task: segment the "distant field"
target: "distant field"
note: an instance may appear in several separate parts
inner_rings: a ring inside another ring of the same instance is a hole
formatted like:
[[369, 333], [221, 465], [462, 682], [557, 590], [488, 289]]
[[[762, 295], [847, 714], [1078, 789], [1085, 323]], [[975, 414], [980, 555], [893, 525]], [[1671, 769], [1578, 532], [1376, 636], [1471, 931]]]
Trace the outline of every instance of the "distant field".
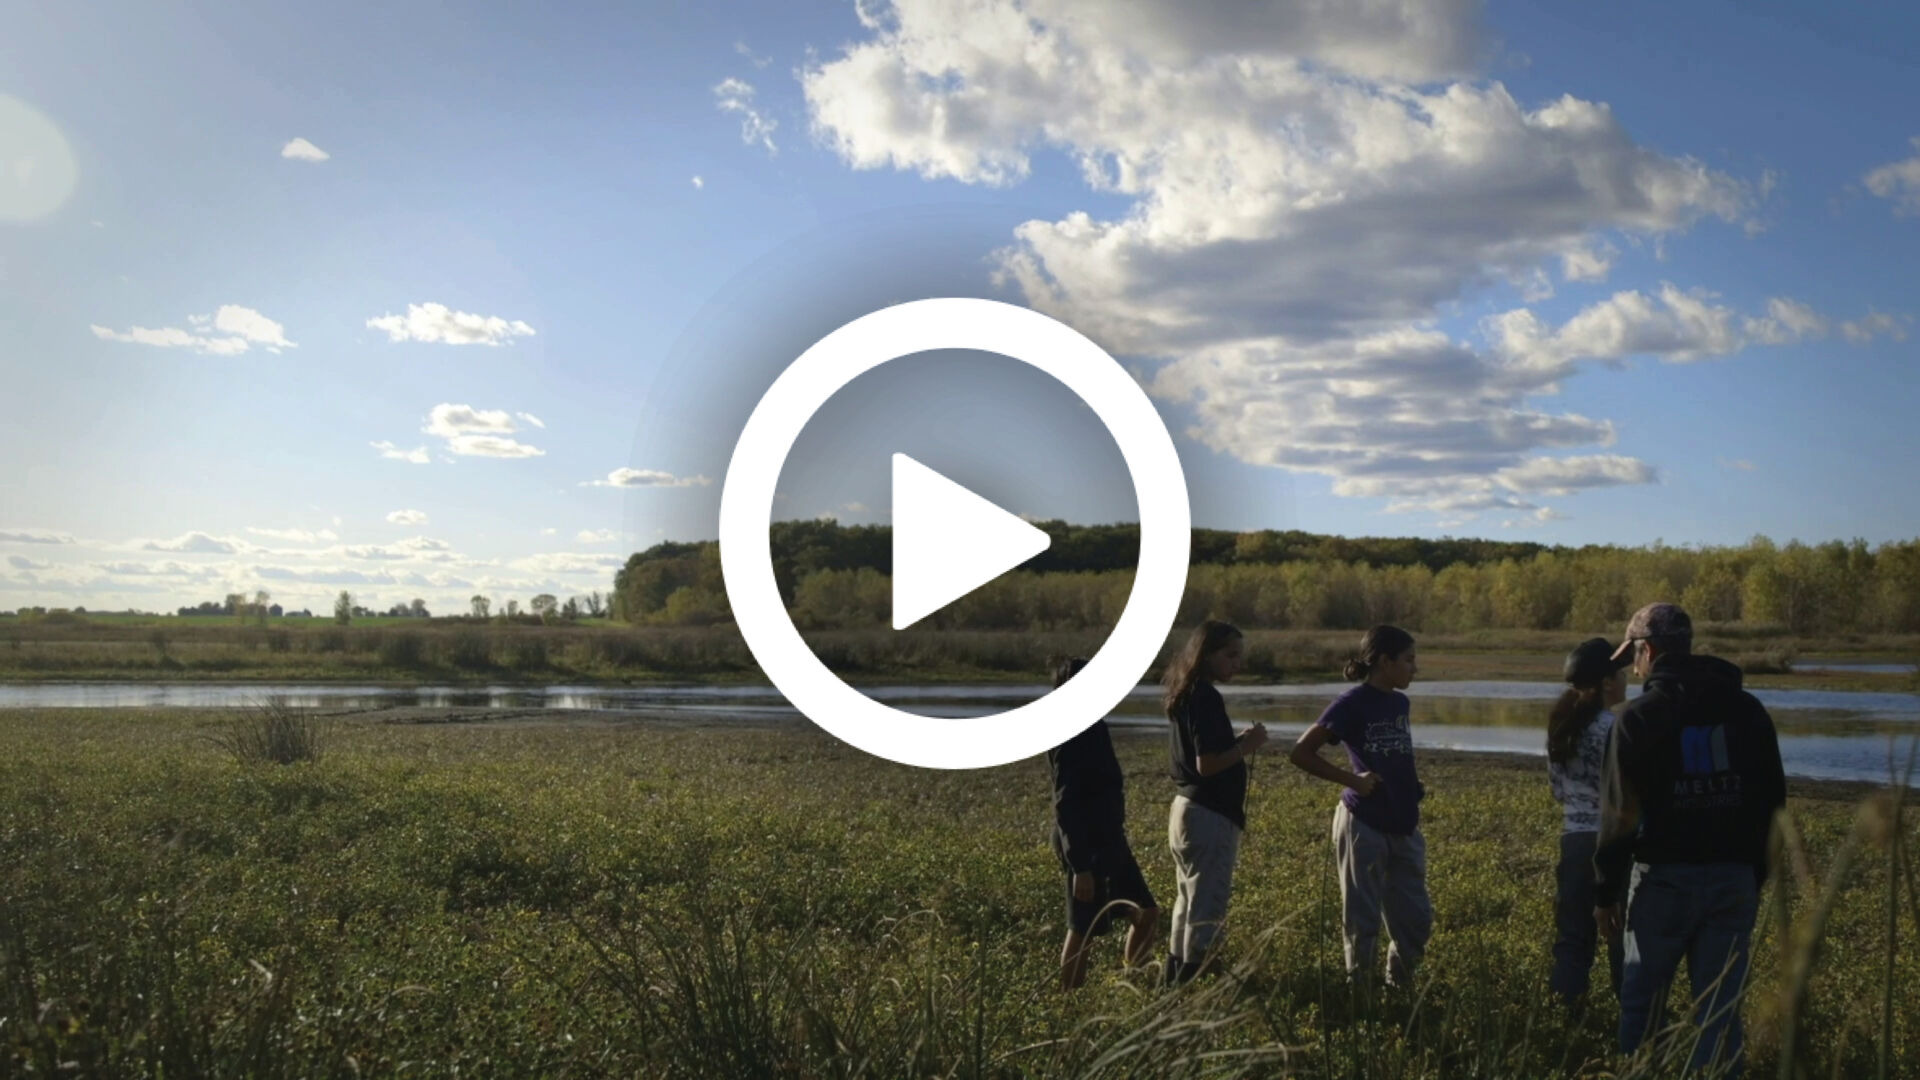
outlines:
[[[104, 1075], [1178, 1076], [1241, 1074], [1333, 1078], [1614, 1076], [1611, 1005], [1577, 1024], [1545, 1003], [1557, 819], [1540, 763], [1433, 753], [1422, 757], [1436, 931], [1416, 997], [1356, 1002], [1341, 988], [1337, 904], [1327, 832], [1333, 790], [1264, 754], [1256, 762], [1227, 948], [1239, 974], [1168, 995], [1154, 988], [1154, 969], [1120, 978], [1114, 941], [1099, 944], [1091, 984], [1071, 1000], [1051, 990], [1061, 931], [1061, 883], [1045, 840], [1050, 791], [1039, 761], [975, 772], [931, 773], [871, 759], [807, 727], [766, 731], [598, 721], [498, 724], [332, 722], [316, 764], [240, 766], [213, 745], [236, 715], [211, 711], [0, 711], [0, 1053], [13, 1054], [0, 1073]], [[1860, 788], [1795, 783], [1790, 808], [1803, 839], [1767, 894], [1747, 1007], [1753, 1076], [1776, 1076], [1786, 1033], [1800, 1031], [1796, 1076], [1876, 1076], [1920, 1077], [1920, 912], [1910, 889], [1889, 893], [1889, 843], [1897, 836], [1909, 876], [1920, 851], [1920, 818], [1875, 803], [1852, 847]], [[1162, 744], [1123, 738], [1133, 842], [1163, 903], [1172, 900]], [[1786, 978], [1806, 939], [1821, 944], [1803, 994]], [[1818, 897], [1832, 889], [1831, 917], [1817, 927]]]
[[[270, 619], [264, 628], [229, 617], [83, 616], [64, 619], [0, 616], [0, 680], [64, 679], [509, 682], [765, 681], [731, 625], [691, 628], [632, 626], [597, 619], [544, 625], [530, 619], [513, 623], [389, 617], [358, 619], [344, 628], [327, 619]], [[1106, 636], [1098, 631], [971, 631], [910, 629], [812, 631], [805, 635], [830, 668], [851, 679], [937, 681], [1035, 680], [1051, 655], [1094, 651]], [[1743, 665], [1753, 685], [1830, 689], [1901, 690], [1915, 686], [1912, 675], [1787, 673], [1794, 656], [1841, 657], [1854, 662], [1911, 662], [1920, 655], [1920, 635], [1854, 635], [1824, 639], [1798, 638], [1770, 628], [1703, 626], [1698, 645]], [[1418, 636], [1423, 679], [1511, 679], [1557, 681], [1566, 650], [1588, 633], [1512, 630]], [[1285, 681], [1334, 680], [1359, 635], [1357, 631], [1255, 630], [1248, 634], [1249, 677]], [[1174, 631], [1162, 656], [1179, 647], [1185, 630]]]

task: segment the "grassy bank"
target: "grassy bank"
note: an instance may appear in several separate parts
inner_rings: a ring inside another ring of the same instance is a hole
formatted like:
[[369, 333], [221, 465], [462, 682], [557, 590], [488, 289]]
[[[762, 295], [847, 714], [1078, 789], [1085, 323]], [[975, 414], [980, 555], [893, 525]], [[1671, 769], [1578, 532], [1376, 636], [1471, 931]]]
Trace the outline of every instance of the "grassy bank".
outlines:
[[[225, 619], [135, 619], [89, 616], [61, 621], [0, 618], [0, 680], [193, 680], [609, 683], [663, 681], [765, 681], [734, 627], [668, 628], [581, 622], [549, 626], [390, 618], [344, 627], [305, 618], [247, 627]], [[865, 681], [1031, 681], [1049, 654], [1092, 652], [1105, 640], [1104, 631], [963, 631], [916, 628], [903, 632], [884, 630], [813, 631], [805, 636], [829, 667], [849, 679]], [[1908, 663], [1920, 656], [1920, 636], [1853, 635], [1826, 639], [1797, 638], [1773, 627], [1703, 626], [1699, 646], [1742, 664], [1754, 685], [1833, 689], [1903, 690], [1916, 685], [1913, 675], [1787, 672], [1797, 656]], [[1419, 636], [1423, 678], [1558, 680], [1566, 650], [1587, 633], [1513, 630]], [[1249, 677], [1297, 682], [1334, 680], [1358, 636], [1355, 631], [1251, 630], [1249, 637]], [[1184, 632], [1174, 632], [1163, 656], [1179, 646]]]
[[[1091, 986], [1067, 1001], [1050, 991], [1061, 926], [1060, 883], [1044, 838], [1050, 805], [1041, 763], [935, 774], [878, 762], [806, 728], [761, 731], [592, 721], [541, 725], [333, 723], [316, 763], [240, 766], [217, 747], [232, 713], [43, 710], [0, 713], [0, 1049], [5, 1071], [202, 1075], [997, 1075], [1594, 1076], [1612, 1068], [1609, 1008], [1573, 1023], [1543, 1006], [1557, 821], [1538, 762], [1428, 755], [1426, 828], [1438, 922], [1417, 998], [1356, 1002], [1340, 987], [1335, 885], [1326, 833], [1333, 790], [1263, 756], [1257, 763], [1228, 947], [1240, 973], [1170, 995], [1114, 973], [1115, 942], [1104, 942]], [[1747, 1014], [1756, 1075], [1773, 1075], [1790, 1031], [1796, 1064], [1822, 1075], [1920, 1075], [1920, 1017], [1902, 1003], [1920, 999], [1920, 905], [1887, 889], [1891, 844], [1920, 857], [1920, 822], [1835, 785], [1796, 785], [1790, 808], [1804, 842], [1768, 895]], [[1133, 794], [1130, 827], [1152, 885], [1171, 902], [1162, 747], [1151, 738], [1121, 740]], [[1821, 895], [1833, 897], [1804, 994], [1785, 990]]]

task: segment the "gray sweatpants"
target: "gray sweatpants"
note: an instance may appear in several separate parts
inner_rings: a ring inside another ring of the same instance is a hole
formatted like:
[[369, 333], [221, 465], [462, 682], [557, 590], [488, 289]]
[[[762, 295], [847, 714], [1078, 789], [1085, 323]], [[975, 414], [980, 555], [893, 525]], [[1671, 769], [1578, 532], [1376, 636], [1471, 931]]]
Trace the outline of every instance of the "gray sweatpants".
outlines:
[[1171, 803], [1168, 838], [1176, 872], [1176, 896], [1173, 909], [1169, 953], [1189, 963], [1200, 963], [1214, 942], [1227, 915], [1241, 829], [1221, 814], [1177, 795]]
[[1343, 803], [1337, 803], [1331, 832], [1340, 879], [1343, 905], [1343, 933], [1346, 969], [1351, 977], [1373, 967], [1383, 915], [1390, 940], [1388, 956], [1388, 982], [1404, 985], [1423, 956], [1431, 932], [1433, 913], [1426, 886], [1426, 863], [1424, 839], [1418, 830], [1403, 836], [1386, 834], [1361, 821]]

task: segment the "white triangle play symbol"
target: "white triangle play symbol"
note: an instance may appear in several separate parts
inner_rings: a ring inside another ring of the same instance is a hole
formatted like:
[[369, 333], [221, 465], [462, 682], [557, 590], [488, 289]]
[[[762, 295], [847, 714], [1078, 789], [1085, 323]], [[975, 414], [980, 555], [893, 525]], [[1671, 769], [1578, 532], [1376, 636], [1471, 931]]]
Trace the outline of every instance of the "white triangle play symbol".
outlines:
[[1044, 551], [1051, 545], [1050, 535], [906, 455], [895, 452], [892, 457], [892, 601], [894, 630], [904, 629]]

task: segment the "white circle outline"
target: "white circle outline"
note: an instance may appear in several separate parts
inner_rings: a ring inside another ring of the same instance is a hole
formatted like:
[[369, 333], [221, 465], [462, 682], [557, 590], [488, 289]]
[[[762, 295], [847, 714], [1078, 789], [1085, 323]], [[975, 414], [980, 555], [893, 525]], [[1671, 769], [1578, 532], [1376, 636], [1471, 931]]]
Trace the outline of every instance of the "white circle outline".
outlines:
[[[914, 766], [948, 769], [991, 767], [1029, 758], [1057, 746], [1118, 706], [1155, 660], [1178, 613], [1188, 574], [1191, 536], [1189, 496], [1177, 453], [1162, 419], [1138, 384], [1098, 344], [1042, 313], [1003, 302], [969, 298], [937, 298], [904, 303], [867, 314], [827, 334], [787, 367], [763, 395], [740, 434], [723, 485], [718, 519], [723, 579], [736, 624], [755, 659], [776, 688], [807, 718], [840, 740], [879, 757]], [[984, 351], [1023, 361], [1059, 380], [1091, 407], [1117, 443], [1134, 484], [1140, 519], [1139, 561], [1129, 600], [1108, 640], [1074, 679], [1036, 701], [1004, 712], [960, 721], [915, 715], [872, 700], [839, 678], [811, 651], [784, 608], [772, 567], [769, 528], [778, 475], [805, 425], [825, 402], [856, 377], [891, 360], [921, 352], [946, 349]]]

